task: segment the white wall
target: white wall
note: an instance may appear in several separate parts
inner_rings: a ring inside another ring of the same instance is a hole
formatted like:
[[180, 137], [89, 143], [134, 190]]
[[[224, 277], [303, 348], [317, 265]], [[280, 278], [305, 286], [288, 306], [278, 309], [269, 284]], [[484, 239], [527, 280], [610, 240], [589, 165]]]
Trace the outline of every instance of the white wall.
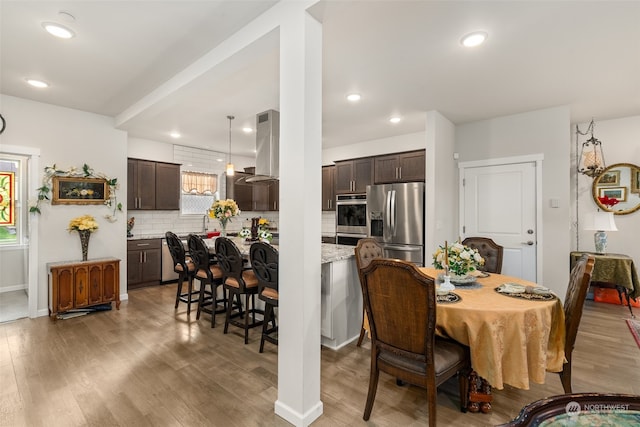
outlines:
[[344, 146], [328, 148], [322, 150], [322, 166], [331, 165], [336, 161], [400, 152], [416, 150], [425, 148], [424, 132], [420, 132], [392, 137], [366, 141]]
[[425, 230], [426, 234], [425, 243], [425, 266], [432, 266], [432, 255], [439, 245], [443, 245], [445, 241], [451, 242], [456, 240], [458, 236], [458, 178], [457, 161], [453, 159], [455, 140], [455, 125], [437, 111], [431, 111], [427, 114], [426, 131], [426, 138], [427, 154], [426, 159]]
[[[617, 163], [630, 163], [640, 166], [640, 115], [618, 119], [601, 121], [595, 120], [594, 137], [600, 140], [602, 144], [606, 165], [611, 165]], [[584, 251], [594, 251], [593, 231], [582, 231], [585, 213], [596, 212], [597, 206], [592, 197], [592, 187], [593, 179], [584, 175], [578, 175], [578, 194], [576, 197], [575, 177], [575, 146], [576, 140], [575, 125], [572, 125], [572, 148], [573, 158], [571, 174], [572, 178], [572, 214], [575, 221], [576, 213], [576, 198], [577, 196], [578, 228], [578, 240], [576, 240], [575, 227], [572, 231], [572, 249]], [[633, 258], [637, 266], [640, 261], [640, 245], [638, 245], [638, 236], [640, 236], [640, 210], [626, 215], [615, 215], [615, 221], [618, 232], [608, 232], [607, 252], [625, 254]], [[584, 133], [588, 127], [589, 123], [580, 123], [578, 128]], [[578, 140], [579, 150], [581, 145], [589, 136], [579, 136]]]
[[[41, 168], [55, 164], [62, 169], [73, 167], [81, 168], [86, 163], [98, 173], [103, 173], [112, 178], [117, 178], [120, 185], [117, 195], [119, 201], [126, 202], [127, 156], [127, 140], [125, 132], [114, 129], [112, 118], [4, 95], [0, 95], [3, 116], [7, 117], [8, 125], [2, 136], [2, 144], [39, 148], [41, 152], [40, 162]], [[110, 223], [103, 217], [111, 211], [103, 205], [52, 205], [44, 203], [41, 209], [42, 214], [39, 220], [38, 285], [37, 305], [39, 314], [47, 315], [48, 299], [48, 275], [46, 264], [52, 262], [78, 260], [82, 258], [78, 234], [66, 231], [70, 219], [85, 214], [92, 214], [99, 223], [100, 229], [92, 235], [89, 246], [89, 258], [116, 257], [122, 260], [120, 273], [121, 297], [126, 299], [126, 216], [118, 213], [118, 222]], [[34, 199], [37, 195], [31, 194], [29, 198]], [[41, 170], [38, 177], [44, 176]]]
[[[542, 234], [538, 233], [538, 243], [542, 242], [542, 255], [543, 277], [537, 281], [553, 289], [560, 295], [564, 295], [568, 283], [571, 221], [571, 206], [569, 178], [571, 145], [569, 109], [563, 106], [508, 116], [463, 125], [456, 127], [456, 149], [459, 153], [461, 161], [480, 160], [542, 153], [544, 157], [542, 169], [542, 217], [543, 227]], [[551, 209], [549, 201], [553, 198], [560, 199], [560, 207]]]

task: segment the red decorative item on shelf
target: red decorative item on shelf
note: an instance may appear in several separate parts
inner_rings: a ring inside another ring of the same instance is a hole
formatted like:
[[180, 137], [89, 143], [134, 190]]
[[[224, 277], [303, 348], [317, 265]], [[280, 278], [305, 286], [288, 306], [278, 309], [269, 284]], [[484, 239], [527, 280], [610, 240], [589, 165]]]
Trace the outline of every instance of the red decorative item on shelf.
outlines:
[[609, 208], [619, 203], [619, 200], [618, 200], [614, 198], [609, 198], [608, 196], [604, 196], [602, 197], [598, 197], [599, 202]]

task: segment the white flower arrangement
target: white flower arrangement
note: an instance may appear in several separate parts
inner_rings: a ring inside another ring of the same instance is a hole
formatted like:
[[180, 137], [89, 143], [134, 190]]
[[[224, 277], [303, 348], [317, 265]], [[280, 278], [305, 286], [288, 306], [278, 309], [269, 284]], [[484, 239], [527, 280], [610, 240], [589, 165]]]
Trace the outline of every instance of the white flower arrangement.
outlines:
[[436, 269], [444, 269], [447, 264], [450, 273], [459, 276], [464, 276], [470, 272], [474, 271], [480, 266], [484, 265], [485, 261], [476, 249], [470, 248], [458, 242], [449, 246], [445, 245], [439, 247], [433, 255], [433, 264]]

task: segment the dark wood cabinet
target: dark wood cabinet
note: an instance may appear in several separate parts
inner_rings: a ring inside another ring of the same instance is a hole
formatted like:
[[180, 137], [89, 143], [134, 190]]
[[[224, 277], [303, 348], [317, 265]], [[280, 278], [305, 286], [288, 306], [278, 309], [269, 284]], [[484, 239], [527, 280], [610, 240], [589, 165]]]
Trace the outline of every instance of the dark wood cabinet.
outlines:
[[414, 151], [380, 156], [375, 157], [374, 170], [374, 180], [375, 184], [423, 181], [425, 180], [425, 150]]
[[335, 167], [335, 190], [336, 194], [360, 193], [366, 193], [366, 186], [373, 184], [373, 158], [356, 159], [336, 162]]
[[322, 169], [322, 211], [335, 211], [335, 194], [336, 196], [335, 174], [336, 166], [323, 166]]
[[234, 199], [241, 211], [279, 211], [279, 183], [276, 179], [268, 182], [249, 183], [245, 182], [246, 178], [254, 175], [246, 172], [236, 172], [233, 177], [227, 177], [226, 186], [226, 197]]
[[180, 165], [167, 163], [156, 163], [155, 190], [155, 210], [180, 210], [180, 184], [181, 180], [180, 173]]
[[129, 158], [128, 163], [127, 210], [179, 210], [180, 206], [180, 165], [176, 164], [158, 162]]
[[139, 240], [131, 240], [127, 242], [128, 247], [127, 256], [127, 283], [129, 288], [133, 288], [151, 285], [159, 284], [161, 280], [161, 239], [143, 239]]
[[73, 309], [84, 308], [115, 301], [118, 309], [120, 305], [119, 292], [119, 266], [120, 260], [115, 258], [105, 258], [96, 260], [72, 262], [53, 263], [48, 265], [50, 273], [49, 288], [49, 308], [50, 316], [54, 318], [60, 313]]

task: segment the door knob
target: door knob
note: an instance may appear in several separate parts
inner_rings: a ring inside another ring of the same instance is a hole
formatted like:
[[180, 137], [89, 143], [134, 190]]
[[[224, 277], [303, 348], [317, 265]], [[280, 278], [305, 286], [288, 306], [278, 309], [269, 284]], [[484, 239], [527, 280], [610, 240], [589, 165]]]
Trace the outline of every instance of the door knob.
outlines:
[[535, 243], [531, 240], [530, 240], [526, 242], [522, 242], [522, 244], [530, 245], [530, 246], [534, 244]]

